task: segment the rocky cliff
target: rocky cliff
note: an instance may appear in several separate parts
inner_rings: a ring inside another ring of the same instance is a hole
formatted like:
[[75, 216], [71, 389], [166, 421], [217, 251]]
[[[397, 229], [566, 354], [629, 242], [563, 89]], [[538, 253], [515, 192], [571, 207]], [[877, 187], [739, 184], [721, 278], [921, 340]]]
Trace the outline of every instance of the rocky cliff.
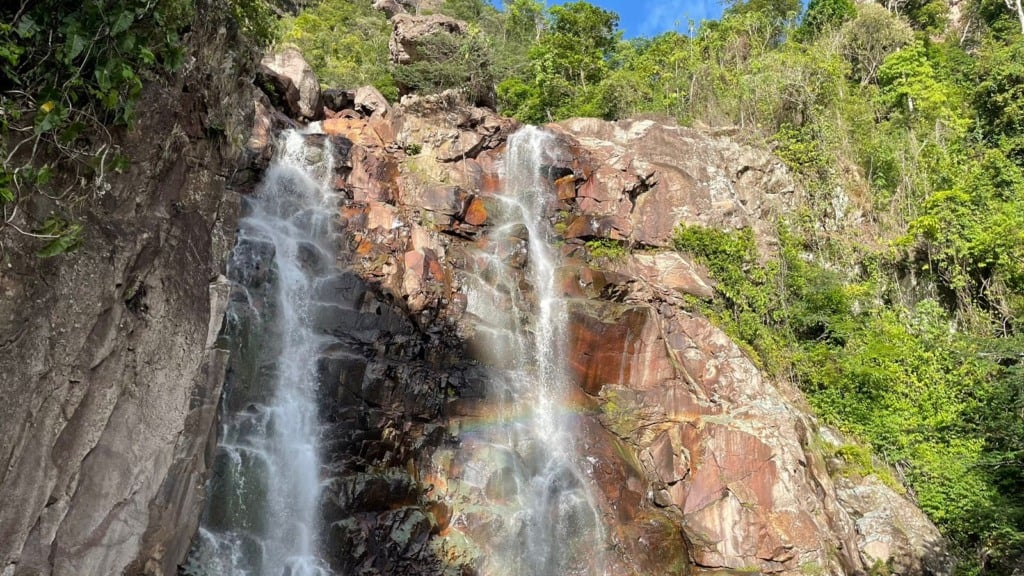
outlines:
[[[846, 442], [832, 431], [819, 429], [797, 389], [764, 376], [735, 343], [697, 312], [690, 299], [711, 297], [714, 287], [696, 263], [670, 249], [672, 231], [681, 223], [727, 228], [752, 227], [763, 246], [773, 246], [773, 217], [790, 209], [800, 191], [777, 158], [720, 132], [695, 130], [648, 121], [607, 122], [583, 118], [548, 126], [559, 144], [545, 152], [544, 169], [555, 196], [546, 213], [562, 251], [562, 292], [570, 301], [570, 358], [574, 384], [569, 406], [575, 412], [582, 463], [597, 488], [596, 501], [607, 527], [608, 570], [615, 574], [743, 573], [802, 574], [864, 574], [881, 568], [902, 574], [948, 574], [952, 568], [941, 535], [911, 502], [876, 479], [851, 474], [840, 457], [824, 457]], [[343, 341], [321, 360], [323, 414], [331, 429], [327, 449], [331, 469], [326, 540], [332, 564], [346, 573], [405, 574], [478, 573], [490, 542], [500, 538], [504, 471], [477, 432], [500, 415], [500, 400], [488, 393], [489, 370], [500, 364], [488, 325], [488, 311], [474, 307], [465, 289], [482, 251], [496, 253], [513, 266], [525, 267], [525, 237], [495, 235], [493, 215], [501, 210], [504, 140], [518, 127], [487, 110], [464, 105], [456, 93], [408, 98], [392, 108], [367, 89], [330, 98], [322, 128], [335, 150], [342, 236], [336, 313], [320, 317], [323, 332]], [[610, 257], [596, 247], [618, 245]], [[272, 147], [272, 139], [261, 138], [256, 148]]]
[[[241, 38], [226, 29], [216, 11], [200, 1], [196, 22], [187, 40], [188, 64], [173, 78], [149, 83], [140, 100], [136, 127], [113, 136], [132, 163], [124, 173], [108, 173], [99, 187], [68, 182], [84, 225], [84, 243], [77, 252], [44, 260], [34, 256], [39, 242], [6, 225], [0, 229], [0, 392], [0, 573], [5, 575], [172, 574], [187, 550], [201, 510], [206, 454], [219, 399], [225, 357], [213, 346], [223, 315], [227, 286], [222, 280], [225, 259], [232, 246], [239, 197], [226, 189], [239, 164], [239, 145], [251, 129], [252, 57]], [[28, 227], [18, 216], [13, 223], [24, 231]], [[47, 206], [23, 206], [30, 212]]]

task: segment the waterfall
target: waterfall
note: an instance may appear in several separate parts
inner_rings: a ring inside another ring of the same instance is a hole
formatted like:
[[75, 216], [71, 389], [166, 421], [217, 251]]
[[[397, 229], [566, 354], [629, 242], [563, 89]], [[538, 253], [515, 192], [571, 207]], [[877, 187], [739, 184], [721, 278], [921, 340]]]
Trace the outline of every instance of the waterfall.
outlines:
[[313, 315], [317, 289], [335, 262], [335, 242], [332, 230], [337, 204], [329, 183], [332, 156], [327, 139], [292, 131], [282, 134], [278, 154], [254, 196], [247, 198], [237, 244], [229, 264], [229, 275], [236, 287], [228, 313], [228, 329], [233, 353], [221, 409], [221, 429], [199, 542], [191, 555], [186, 572], [208, 575], [253, 576], [323, 576], [331, 573], [317, 556], [321, 486], [318, 442], [317, 359], [325, 344], [325, 337], [315, 332]]
[[[550, 244], [552, 232], [547, 214], [555, 197], [546, 159], [558, 144], [550, 134], [536, 127], [525, 127], [509, 138], [504, 167], [505, 188], [492, 250], [469, 284], [469, 311], [491, 325], [482, 328], [504, 334], [495, 338], [489, 354], [504, 369], [495, 373], [491, 400], [501, 402], [504, 425], [499, 433], [486, 437], [488, 458], [500, 461], [491, 476], [478, 482], [487, 485], [488, 493], [506, 508], [500, 535], [491, 539], [484, 573], [523, 576], [597, 576], [603, 573], [603, 536], [599, 513], [592, 500], [588, 477], [582, 473], [573, 436], [575, 420], [573, 411], [568, 408], [567, 341], [568, 313], [558, 285], [556, 252]], [[524, 289], [523, 278], [530, 288]]]

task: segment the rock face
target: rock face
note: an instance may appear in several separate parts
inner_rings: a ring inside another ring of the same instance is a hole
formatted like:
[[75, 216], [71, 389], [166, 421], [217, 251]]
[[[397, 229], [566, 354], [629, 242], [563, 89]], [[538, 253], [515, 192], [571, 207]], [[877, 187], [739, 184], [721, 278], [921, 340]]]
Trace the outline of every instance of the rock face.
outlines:
[[656, 247], [669, 247], [674, 229], [681, 223], [731, 229], [753, 227], [761, 239], [769, 236], [773, 216], [792, 206], [797, 189], [780, 160], [765, 151], [741, 144], [729, 137], [647, 121], [624, 121], [613, 123], [592, 119], [572, 119], [555, 127], [569, 138], [572, 166], [580, 185], [576, 197], [574, 218], [568, 222], [567, 236], [573, 238], [607, 238]]
[[[570, 364], [574, 388], [568, 400], [578, 415], [577, 443], [582, 446], [598, 509], [607, 526], [607, 574], [862, 574], [882, 564], [901, 574], [949, 574], [951, 565], [939, 533], [913, 504], [875, 479], [844, 476], [823, 458], [824, 438], [797, 390], [766, 378], [736, 344], [688, 305], [688, 297], [708, 298], [714, 290], [703, 269], [667, 248], [678, 223], [729, 228], [752, 227], [763, 245], [773, 245], [772, 216], [788, 209], [799, 189], [774, 157], [721, 134], [643, 122], [570, 121], [549, 127], [560, 144], [545, 152], [544, 169], [557, 196], [546, 214], [562, 247], [561, 287], [570, 302]], [[331, 430], [326, 448], [331, 471], [325, 539], [332, 564], [345, 574], [479, 574], [487, 540], [495, 534], [505, 476], [497, 455], [472, 432], [494, 420], [501, 408], [487, 392], [490, 369], [504, 362], [467, 301], [467, 277], [483, 249], [500, 255], [513, 267], [525, 267], [524, 234], [493, 235], [494, 215], [500, 213], [503, 144], [516, 125], [486, 110], [461, 104], [456, 93], [405, 99], [400, 107], [356, 107], [354, 97], [323, 126], [337, 153], [335, 186], [342, 195], [342, 246], [336, 295], [343, 307], [320, 318], [325, 332], [345, 341], [321, 360], [323, 412]], [[595, 255], [586, 243], [595, 239], [644, 249], [613, 258]]]
[[[137, 126], [118, 140], [133, 165], [123, 174], [106, 174], [108, 188], [81, 191], [85, 242], [77, 252], [44, 260], [36, 257], [37, 241], [1, 226], [0, 307], [0, 473], [0, 571], [3, 575], [174, 574], [187, 549], [201, 510], [207, 448], [216, 415], [224, 358], [215, 345], [225, 304], [226, 286], [219, 278], [232, 243], [238, 200], [227, 190], [226, 176], [237, 168], [238, 153], [228, 142], [244, 141], [251, 123], [251, 68], [240, 40], [226, 34], [214, 17], [201, 13], [187, 41], [194, 64], [171, 84], [148, 84], [139, 104]], [[207, 137], [215, 127], [226, 135], [215, 139]], [[22, 207], [29, 211], [47, 209], [38, 205]]]

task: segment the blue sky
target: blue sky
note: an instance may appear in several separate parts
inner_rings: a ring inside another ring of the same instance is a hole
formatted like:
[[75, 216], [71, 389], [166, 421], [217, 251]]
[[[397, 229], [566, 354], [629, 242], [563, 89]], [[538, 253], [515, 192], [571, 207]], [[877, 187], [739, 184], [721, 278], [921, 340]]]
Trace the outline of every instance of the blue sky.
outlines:
[[[626, 37], [645, 36], [653, 36], [672, 29], [687, 33], [689, 19], [698, 22], [704, 19], [716, 19], [721, 16], [723, 7], [720, 0], [588, 0], [593, 4], [617, 13], [620, 17], [620, 29], [624, 30]], [[551, 4], [563, 2], [548, 2]]]

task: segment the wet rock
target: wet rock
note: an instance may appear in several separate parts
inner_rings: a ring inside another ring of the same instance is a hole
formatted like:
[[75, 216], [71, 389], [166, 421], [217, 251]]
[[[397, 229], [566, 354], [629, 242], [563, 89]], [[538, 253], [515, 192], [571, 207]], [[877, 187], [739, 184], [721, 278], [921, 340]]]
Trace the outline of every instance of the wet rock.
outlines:
[[[636, 249], [620, 258], [591, 258], [584, 240], [613, 239], [625, 247], [670, 248], [672, 231], [681, 223], [725, 228], [752, 227], [762, 245], [772, 245], [771, 214], [786, 209], [798, 191], [779, 160], [721, 134], [639, 121], [613, 123], [581, 119], [551, 127], [559, 136], [542, 155], [542, 170], [555, 196], [544, 215], [564, 244], [558, 284], [570, 298], [567, 359], [573, 385], [562, 406], [574, 423], [579, 469], [593, 485], [593, 503], [606, 527], [606, 573], [618, 575], [758, 572], [789, 576], [811, 573], [864, 574], [873, 559], [905, 557], [904, 574], [945, 573], [925, 561], [935, 533], [925, 523], [900, 533], [898, 496], [868, 483], [850, 487], [832, 478], [817, 448], [815, 421], [805, 413], [799, 391], [766, 377], [725, 334], [692, 310], [683, 295], [709, 298], [714, 292], [705, 272], [680, 253]], [[505, 319], [498, 311], [535, 297], [525, 273], [530, 267], [527, 228], [494, 230], [508, 206], [501, 198], [504, 142], [516, 124], [466, 103], [457, 92], [406, 98], [392, 110], [370, 93], [330, 93], [328, 108], [346, 111], [323, 122], [335, 151], [335, 186], [346, 196], [339, 209], [339, 242], [346, 247], [334, 273], [316, 288], [318, 331], [331, 342], [318, 362], [329, 474], [328, 534], [332, 566], [341, 573], [382, 574], [489, 573], [487, 543], [515, 540], [502, 508], [522, 496], [521, 470], [539, 466], [541, 448], [522, 439], [514, 452], [491, 440], [517, 435], [506, 406], [515, 400], [511, 322], [530, 326], [530, 318]], [[395, 27], [405, 35], [414, 23], [446, 33], [462, 33], [449, 19], [396, 15]], [[395, 59], [414, 59], [418, 35], [410, 33], [408, 46], [396, 39]], [[553, 489], [571, 489], [579, 479], [559, 478]], [[253, 263], [273, 258], [251, 244]], [[272, 274], [254, 267], [245, 274]]]

